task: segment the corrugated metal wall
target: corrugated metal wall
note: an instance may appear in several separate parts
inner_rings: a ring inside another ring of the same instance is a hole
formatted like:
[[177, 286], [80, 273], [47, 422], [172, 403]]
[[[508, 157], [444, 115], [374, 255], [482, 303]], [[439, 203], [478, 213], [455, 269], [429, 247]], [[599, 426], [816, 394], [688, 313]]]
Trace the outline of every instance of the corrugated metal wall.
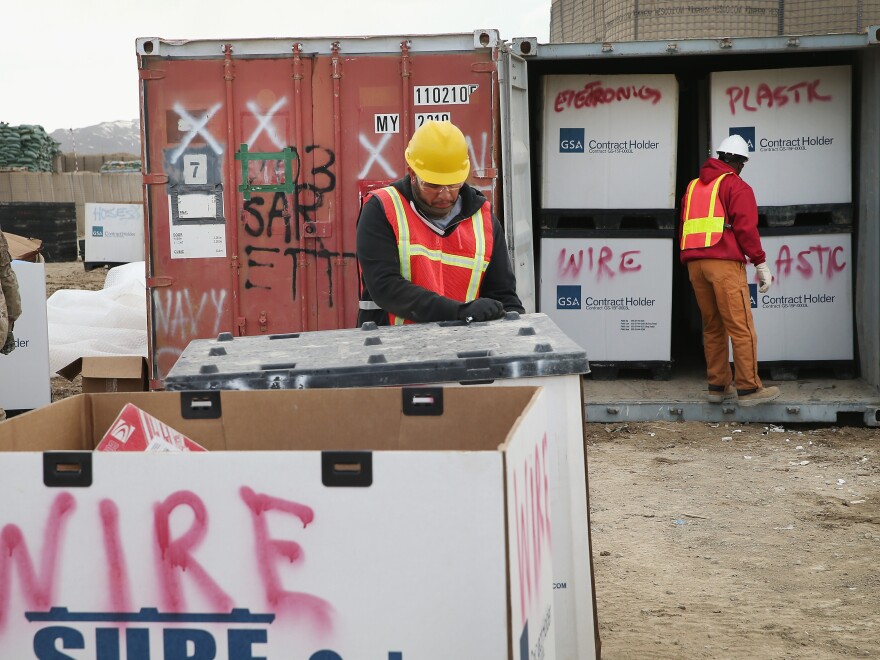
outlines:
[[552, 0], [550, 41], [554, 43], [571, 42], [591, 42], [699, 38], [848, 33], [861, 32], [871, 25], [880, 24], [880, 0]]

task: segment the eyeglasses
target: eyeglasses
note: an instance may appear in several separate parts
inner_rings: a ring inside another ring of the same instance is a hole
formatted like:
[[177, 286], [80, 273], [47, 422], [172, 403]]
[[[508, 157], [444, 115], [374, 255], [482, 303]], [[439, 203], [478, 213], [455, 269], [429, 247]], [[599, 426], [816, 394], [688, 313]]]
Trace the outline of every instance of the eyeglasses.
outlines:
[[425, 182], [416, 176], [416, 180], [418, 183], [420, 188], [425, 191], [435, 193], [439, 193], [445, 190], [445, 191], [454, 193], [459, 191], [463, 187], [464, 183], [445, 185], [434, 184]]

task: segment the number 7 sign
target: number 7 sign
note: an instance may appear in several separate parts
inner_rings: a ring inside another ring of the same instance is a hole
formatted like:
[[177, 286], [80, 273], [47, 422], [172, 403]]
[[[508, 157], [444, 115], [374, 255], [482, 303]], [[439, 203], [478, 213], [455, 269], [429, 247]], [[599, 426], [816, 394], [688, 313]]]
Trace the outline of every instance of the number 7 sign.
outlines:
[[183, 167], [184, 183], [194, 185], [203, 185], [207, 184], [207, 156], [204, 154], [185, 154], [183, 157]]

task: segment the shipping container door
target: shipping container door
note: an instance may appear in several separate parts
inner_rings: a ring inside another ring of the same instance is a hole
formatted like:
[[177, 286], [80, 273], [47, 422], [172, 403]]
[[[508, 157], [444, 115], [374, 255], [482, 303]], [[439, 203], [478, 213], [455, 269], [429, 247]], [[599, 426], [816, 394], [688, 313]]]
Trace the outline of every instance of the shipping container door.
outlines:
[[201, 60], [151, 59], [140, 63], [146, 217], [146, 247], [150, 352], [154, 379], [164, 375], [191, 338], [234, 331], [237, 313], [233, 303], [238, 291], [233, 263], [236, 222], [234, 185], [229, 184], [230, 171], [227, 159], [233, 137], [227, 130], [235, 115], [227, 96], [223, 57]]
[[407, 175], [403, 151], [414, 130], [428, 119], [451, 120], [463, 130], [469, 144], [472, 167], [469, 181], [496, 204], [497, 32], [483, 31], [470, 35], [326, 40], [253, 40], [175, 43], [138, 39], [144, 132], [151, 387], [157, 387], [191, 339], [233, 335], [274, 335], [348, 327], [356, 323], [359, 291], [355, 247], [357, 218], [366, 193]]
[[285, 57], [233, 58], [234, 49], [217, 44], [218, 55], [205, 60], [188, 56], [142, 61], [143, 96], [149, 229], [150, 349], [153, 385], [157, 386], [189, 341], [228, 332], [234, 335], [275, 334], [317, 329], [322, 298], [317, 294], [321, 253], [330, 269], [332, 257], [317, 240], [322, 233], [312, 230], [325, 191], [332, 188], [332, 153], [314, 141], [312, 81], [316, 58], [294, 52]]
[[317, 59], [293, 49], [291, 56], [262, 59], [243, 59], [235, 62], [234, 104], [236, 115], [233, 127], [235, 153], [228, 158], [231, 163], [230, 180], [235, 182], [238, 224], [236, 261], [239, 308], [234, 333], [238, 335], [282, 334], [314, 329], [318, 326], [319, 310], [323, 301], [317, 295], [318, 272], [323, 268], [317, 259], [316, 232], [310, 231], [315, 221], [315, 210], [321, 200], [321, 191], [331, 188], [332, 175], [324, 169], [333, 157], [324, 147], [314, 144], [313, 115], [323, 110], [311, 94]]
[[536, 291], [534, 241], [534, 226], [532, 221], [529, 112], [527, 66], [523, 58], [508, 51], [503, 54], [499, 81], [501, 105], [502, 141], [502, 171], [504, 211], [504, 223], [508, 247], [516, 278], [517, 291], [527, 313], [536, 312]]

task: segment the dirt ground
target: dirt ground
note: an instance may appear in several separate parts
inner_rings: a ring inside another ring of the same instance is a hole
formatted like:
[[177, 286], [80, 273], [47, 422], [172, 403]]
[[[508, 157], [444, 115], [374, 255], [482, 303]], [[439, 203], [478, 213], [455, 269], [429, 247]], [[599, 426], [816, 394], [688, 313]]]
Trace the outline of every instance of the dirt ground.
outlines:
[[[659, 659], [714, 658], [766, 659], [880, 657], [880, 429], [807, 425], [780, 427], [774, 425], [685, 423], [586, 424], [595, 589], [603, 658], [610, 660], [637, 658]], [[106, 272], [102, 270], [85, 272], [80, 264], [47, 264], [48, 294], [60, 288], [101, 289]], [[81, 382], [54, 378], [53, 400], [79, 393]]]

